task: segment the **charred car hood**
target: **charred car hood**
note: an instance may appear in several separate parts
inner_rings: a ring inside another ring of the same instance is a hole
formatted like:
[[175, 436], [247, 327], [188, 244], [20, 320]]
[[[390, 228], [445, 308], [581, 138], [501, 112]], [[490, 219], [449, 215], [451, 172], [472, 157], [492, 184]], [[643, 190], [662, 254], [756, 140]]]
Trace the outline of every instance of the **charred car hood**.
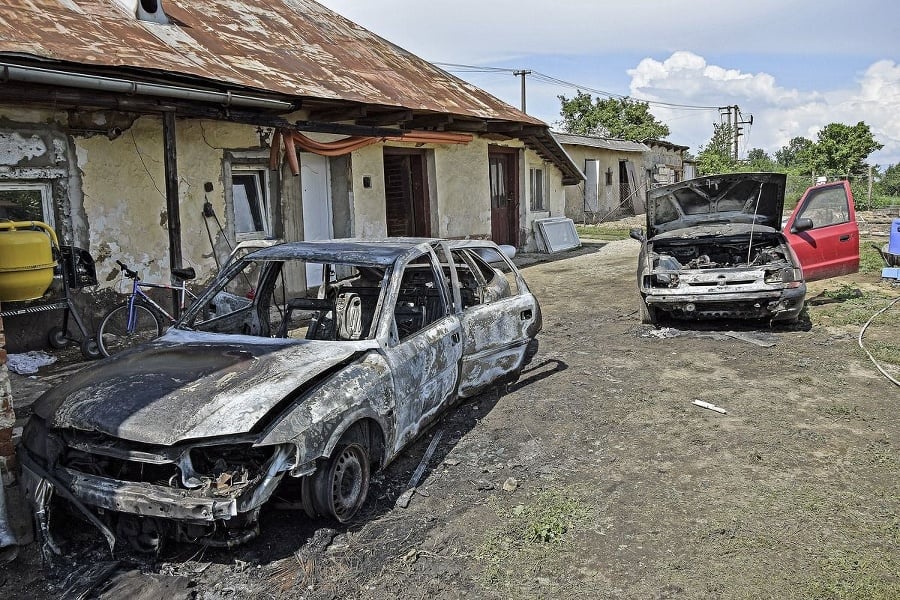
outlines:
[[170, 445], [184, 440], [247, 433], [283, 400], [312, 380], [374, 346], [376, 342], [325, 342], [276, 340], [170, 330], [165, 336], [146, 346], [114, 357], [78, 373], [40, 398], [34, 412], [53, 428], [69, 428], [101, 432], [118, 438], [151, 444]]
[[659, 187], [648, 191], [647, 214], [647, 237], [651, 239], [662, 233], [691, 227], [712, 226], [727, 224], [753, 224], [779, 229], [783, 212], [786, 175], [774, 173], [735, 173], [703, 177]]

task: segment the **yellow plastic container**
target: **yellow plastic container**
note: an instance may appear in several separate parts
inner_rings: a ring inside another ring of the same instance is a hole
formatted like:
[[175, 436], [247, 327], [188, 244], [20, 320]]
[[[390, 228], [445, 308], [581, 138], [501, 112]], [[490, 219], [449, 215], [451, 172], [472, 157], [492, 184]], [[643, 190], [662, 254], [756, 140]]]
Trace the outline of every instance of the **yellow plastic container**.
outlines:
[[40, 298], [51, 285], [56, 264], [53, 254], [53, 248], [58, 246], [58, 240], [52, 228], [45, 223], [36, 221], [14, 222], [0, 222], [0, 302], [22, 301]]

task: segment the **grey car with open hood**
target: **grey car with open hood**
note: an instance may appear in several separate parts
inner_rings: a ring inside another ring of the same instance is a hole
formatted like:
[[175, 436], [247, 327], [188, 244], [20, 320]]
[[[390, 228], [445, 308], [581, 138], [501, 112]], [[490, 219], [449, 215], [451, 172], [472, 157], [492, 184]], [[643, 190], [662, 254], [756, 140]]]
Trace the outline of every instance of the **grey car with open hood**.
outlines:
[[786, 176], [778, 173], [736, 173], [697, 178], [652, 189], [648, 193], [646, 235], [637, 228], [631, 235], [642, 243], [637, 272], [642, 322], [654, 323], [662, 316], [699, 319], [714, 318], [745, 318], [796, 321], [803, 307], [806, 287], [797, 257], [780, 229], [784, 202]]
[[291, 493], [310, 516], [326, 516], [343, 523], [353, 518], [365, 501], [371, 470], [385, 465], [457, 398], [473, 395], [491, 385], [514, 380], [536, 350], [536, 336], [541, 328], [540, 307], [521, 275], [499, 247], [490, 242], [390, 239], [380, 241], [340, 240], [283, 244], [259, 250], [228, 265], [175, 326], [159, 338], [84, 369], [39, 399], [24, 433], [21, 455], [25, 482], [47, 550], [56, 549], [48, 515], [62, 508], [93, 523], [113, 548], [125, 540], [138, 550], [155, 551], [162, 539], [170, 538], [229, 547], [257, 534], [259, 509], [280, 489], [279, 495]]

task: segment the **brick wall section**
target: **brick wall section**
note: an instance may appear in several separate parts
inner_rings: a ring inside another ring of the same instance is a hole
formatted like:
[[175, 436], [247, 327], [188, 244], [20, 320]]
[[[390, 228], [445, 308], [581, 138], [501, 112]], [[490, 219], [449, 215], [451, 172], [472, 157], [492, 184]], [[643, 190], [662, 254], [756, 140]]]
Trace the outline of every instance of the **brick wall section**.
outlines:
[[8, 371], [6, 366], [7, 360], [7, 354], [5, 348], [5, 338], [2, 318], [0, 318], [0, 473], [4, 472], [8, 473], [13, 471], [15, 467], [15, 450], [12, 440], [12, 434], [15, 418], [12, 394], [9, 382]]

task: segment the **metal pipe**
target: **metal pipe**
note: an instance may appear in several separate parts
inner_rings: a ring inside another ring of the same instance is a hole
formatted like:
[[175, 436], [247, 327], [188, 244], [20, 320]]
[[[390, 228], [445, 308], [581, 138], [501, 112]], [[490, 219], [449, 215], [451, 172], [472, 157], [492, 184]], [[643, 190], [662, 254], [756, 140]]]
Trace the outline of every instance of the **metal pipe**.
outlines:
[[151, 83], [146, 83], [125, 79], [75, 73], [37, 67], [18, 65], [6, 62], [0, 62], [0, 82], [12, 81], [86, 89], [130, 95], [142, 95], [181, 99], [232, 106], [287, 111], [293, 109], [293, 103], [255, 96], [236, 94], [230, 91], [222, 92]]
[[0, 565], [9, 562], [15, 559], [18, 553], [18, 543], [10, 526], [7, 514], [5, 495], [5, 487], [2, 476], [0, 476]]

